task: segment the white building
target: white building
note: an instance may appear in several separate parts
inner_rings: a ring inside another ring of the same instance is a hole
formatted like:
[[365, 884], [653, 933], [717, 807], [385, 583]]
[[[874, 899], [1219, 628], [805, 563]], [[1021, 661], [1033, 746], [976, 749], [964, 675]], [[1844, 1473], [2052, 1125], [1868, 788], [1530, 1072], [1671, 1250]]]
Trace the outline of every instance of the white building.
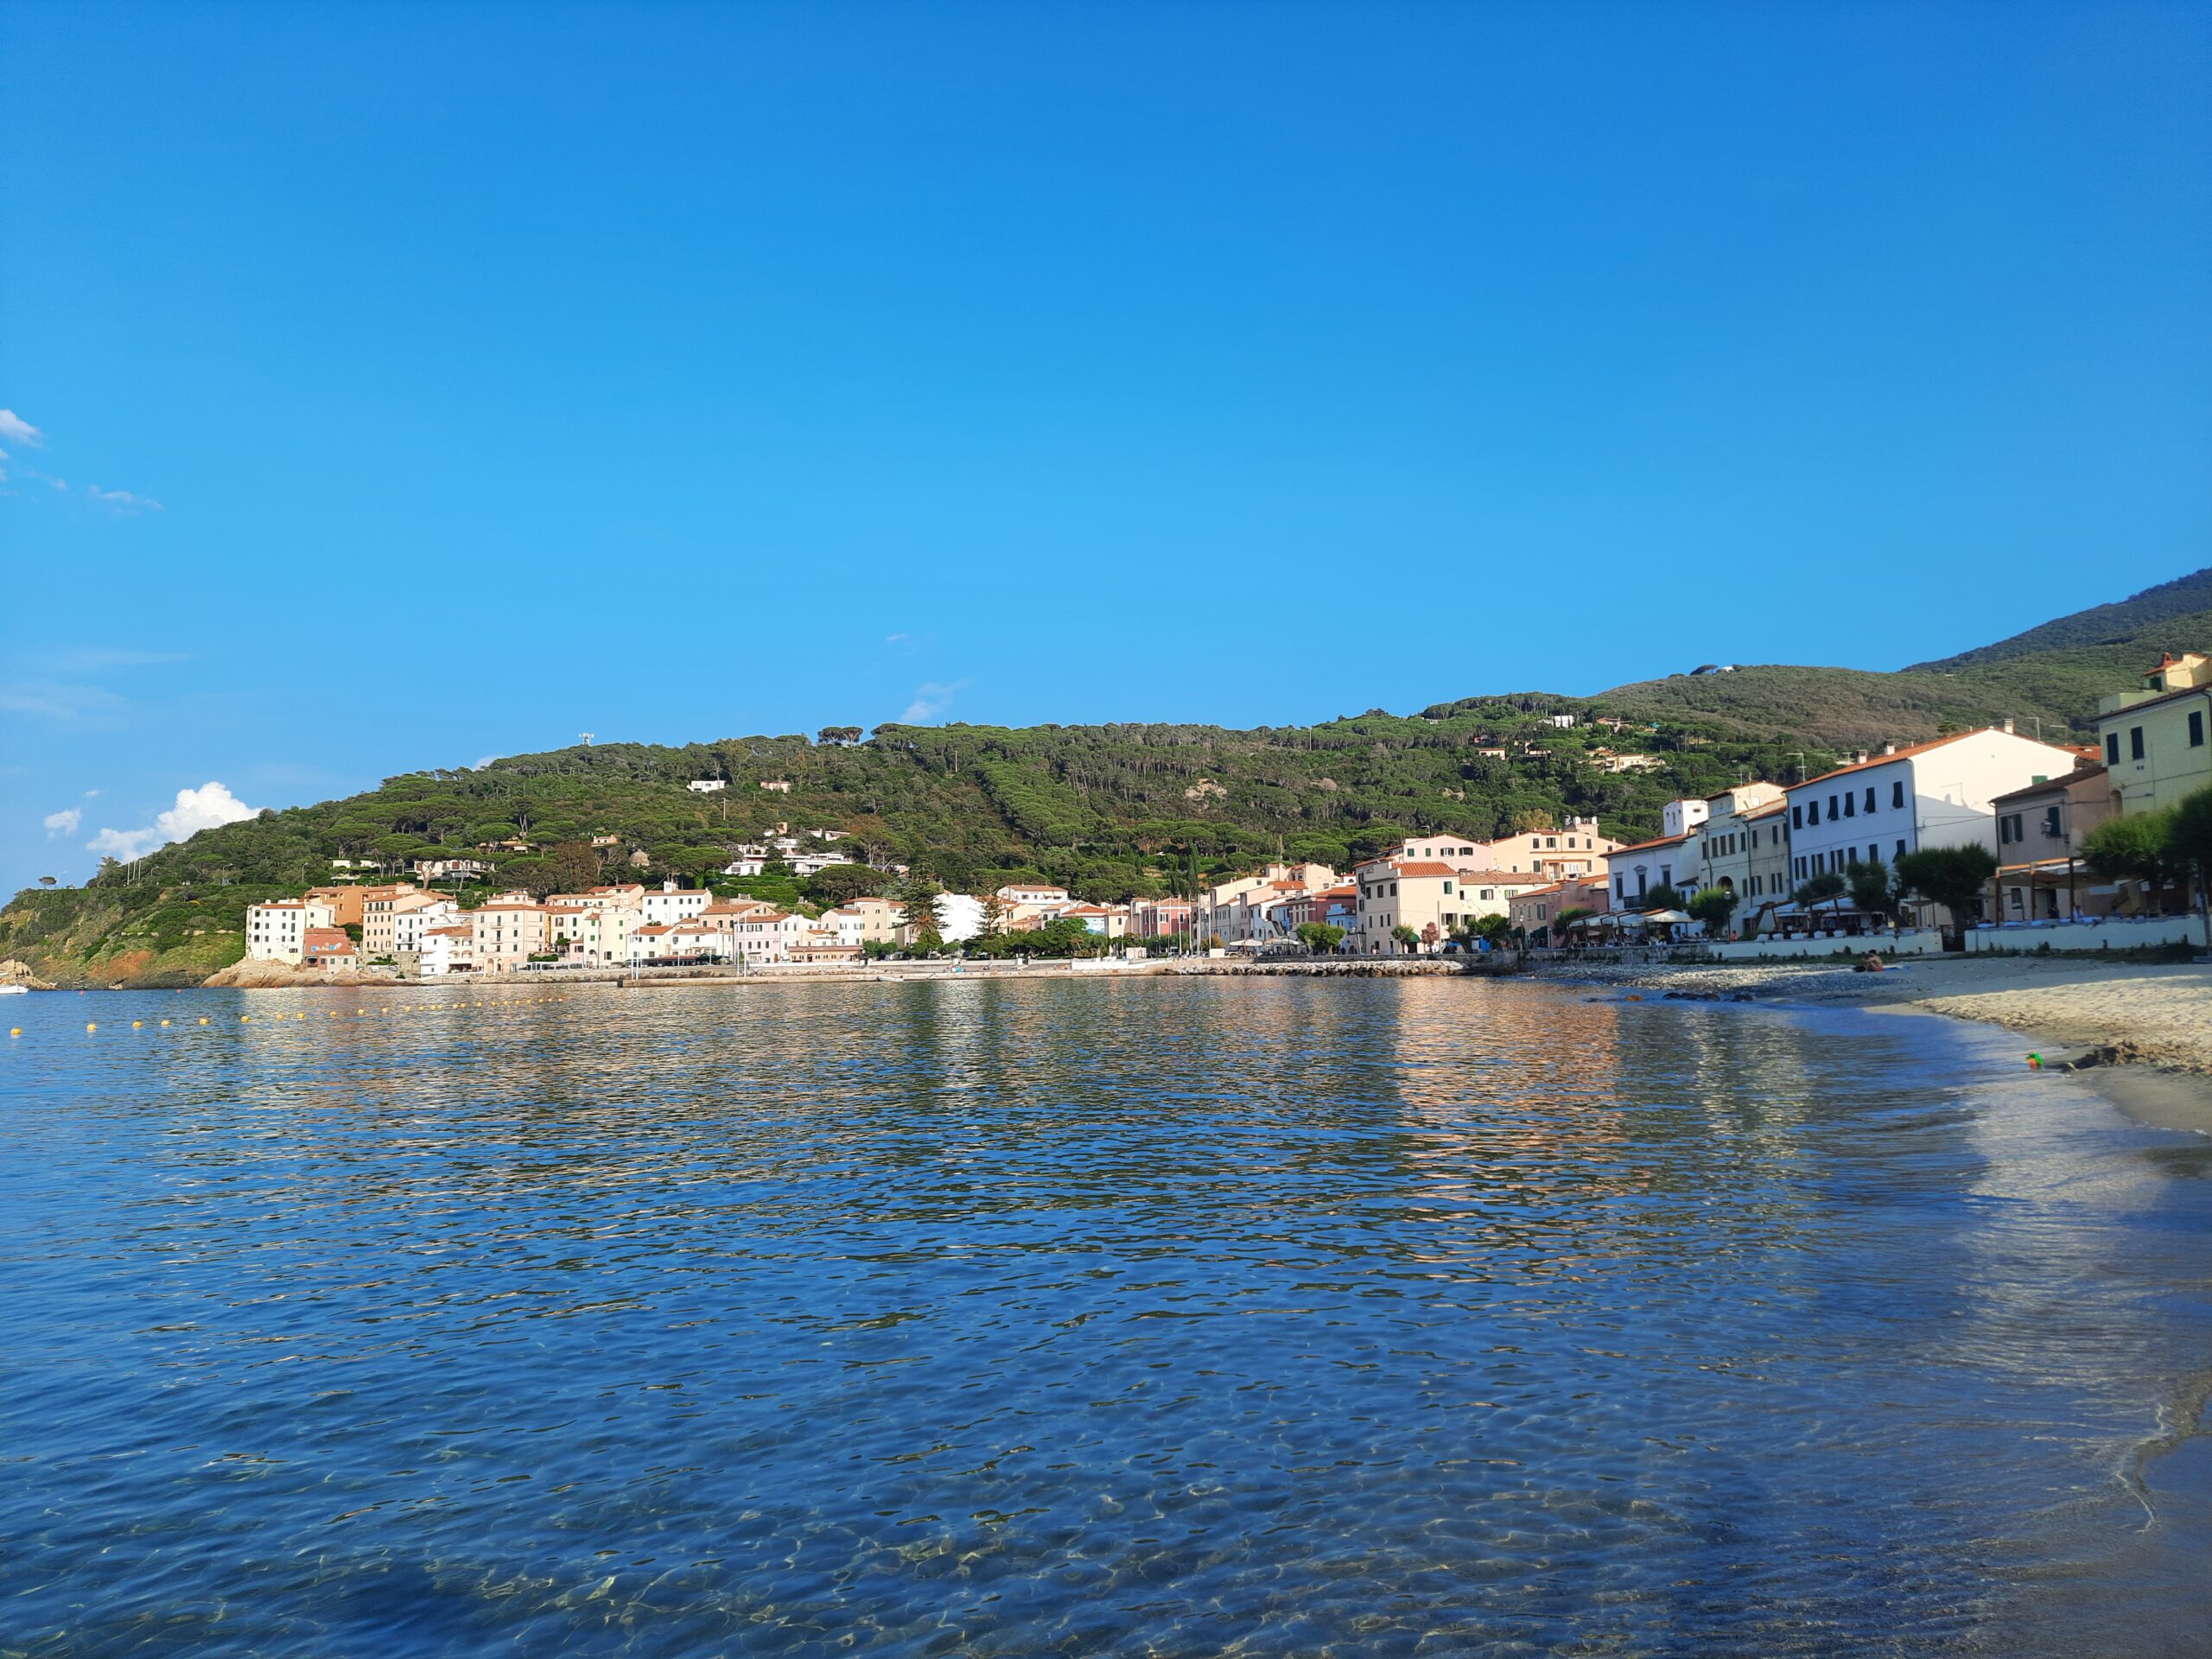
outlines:
[[618, 906], [598, 906], [584, 908], [548, 909], [548, 946], [567, 963], [592, 967], [614, 966], [628, 960], [628, 941], [632, 932], [640, 923], [640, 912]]
[[802, 878], [811, 876], [827, 867], [852, 864], [853, 861], [849, 855], [833, 851], [794, 852], [788, 855], [786, 861], [795, 875]]
[[283, 900], [249, 906], [246, 914], [247, 960], [277, 961], [297, 964], [303, 960], [304, 935], [308, 928], [326, 928], [334, 925], [334, 912], [331, 906], [313, 900]]
[[470, 971], [474, 965], [472, 947], [473, 925], [464, 921], [433, 926], [425, 930], [419, 941], [418, 974], [423, 978], [443, 977], [455, 973]]
[[1031, 882], [1008, 883], [996, 890], [996, 897], [1007, 904], [1025, 904], [1055, 912], [1065, 907], [1071, 901], [1066, 890], [1046, 884]]
[[1662, 808], [1662, 838], [1684, 837], [1707, 821], [1710, 814], [1709, 803], [1703, 799], [1683, 798], [1667, 802]]
[[1790, 877], [1796, 883], [1823, 874], [1842, 874], [1853, 861], [1893, 863], [1909, 853], [1932, 848], [1980, 845], [1999, 856], [1993, 798], [2037, 782], [2069, 774], [2080, 758], [2075, 752], [1999, 728], [1986, 728], [1904, 748], [1895, 747], [1789, 788]]
[[448, 899], [431, 899], [427, 895], [416, 895], [424, 901], [393, 910], [390, 914], [391, 953], [396, 957], [421, 951], [423, 936], [430, 928], [453, 925], [461, 914], [457, 903]]
[[693, 779], [686, 784], [687, 790], [691, 792], [701, 793], [720, 792], [727, 789], [727, 780], [719, 779]]
[[1680, 834], [1621, 848], [1607, 855], [1605, 861], [1613, 910], [1641, 908], [1644, 895], [1660, 887], [1675, 887], [1680, 892], [1683, 885], [1694, 880], [1694, 871], [1687, 861], [1688, 836]]
[[964, 942], [982, 934], [983, 923], [983, 903], [980, 897], [963, 893], [942, 893], [937, 895], [934, 905], [939, 936], [948, 944]]
[[694, 919], [702, 914], [713, 899], [713, 894], [706, 889], [679, 889], [672, 880], [664, 882], [660, 890], [643, 893], [640, 909], [648, 923], [671, 924]]

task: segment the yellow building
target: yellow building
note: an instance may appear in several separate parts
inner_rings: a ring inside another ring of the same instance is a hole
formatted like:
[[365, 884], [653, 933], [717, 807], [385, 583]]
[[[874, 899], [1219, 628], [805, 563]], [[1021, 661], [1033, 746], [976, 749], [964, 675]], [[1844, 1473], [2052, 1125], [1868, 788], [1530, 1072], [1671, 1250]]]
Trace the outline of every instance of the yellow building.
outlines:
[[2170, 806], [2212, 781], [2212, 658], [2190, 652], [2178, 658], [2169, 656], [2145, 676], [2141, 689], [2100, 699], [2098, 734], [2113, 798], [2120, 814], [2134, 814]]

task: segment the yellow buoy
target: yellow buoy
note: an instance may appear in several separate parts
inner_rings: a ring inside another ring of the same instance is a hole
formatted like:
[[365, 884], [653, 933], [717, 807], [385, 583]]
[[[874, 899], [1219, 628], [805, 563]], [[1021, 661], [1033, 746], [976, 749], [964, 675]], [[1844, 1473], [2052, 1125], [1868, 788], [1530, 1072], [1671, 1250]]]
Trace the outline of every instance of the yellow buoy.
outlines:
[[98, 1029], [98, 1026], [97, 1022], [87, 1022], [86, 1027], [86, 1032], [93, 1032]]
[[202, 1017], [199, 1019], [198, 1023], [202, 1026], [207, 1026], [210, 1022], [208, 1017]]
[[162, 1019], [159, 1024], [163, 1027], [168, 1027], [171, 1025], [171, 1021], [168, 1019]]
[[143, 1021], [134, 1020], [132, 1022], [132, 1028], [137, 1029], [143, 1027]]
[[241, 1022], [250, 1022], [251, 1016], [245, 1014], [242, 1014], [238, 1017]]
[[22, 1033], [22, 1027], [11, 1027], [10, 1033], [10, 1038], [19, 1038]]
[[303, 1020], [305, 1017], [304, 1012], [296, 1014], [296, 1020]]

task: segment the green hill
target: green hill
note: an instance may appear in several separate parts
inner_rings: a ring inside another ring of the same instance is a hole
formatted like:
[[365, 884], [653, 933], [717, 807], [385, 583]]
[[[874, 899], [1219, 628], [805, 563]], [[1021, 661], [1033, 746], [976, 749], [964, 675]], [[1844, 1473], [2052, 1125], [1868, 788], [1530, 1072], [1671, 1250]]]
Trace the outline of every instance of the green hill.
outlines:
[[2012, 717], [2021, 731], [2063, 741], [2088, 733], [2097, 696], [2133, 684], [2145, 666], [2164, 652], [2212, 648], [2212, 568], [2120, 601], [2060, 618], [2004, 641], [1895, 672], [1778, 665], [1748, 665], [1726, 674], [1681, 675], [1618, 687], [1593, 700], [1594, 707], [1641, 721], [1701, 722], [1717, 735], [1764, 736], [1787, 731], [1808, 741], [1844, 747], [1923, 740], [1948, 728], [1986, 724]]
[[[785, 902], [832, 902], [855, 875], [726, 882], [717, 874], [738, 847], [779, 825], [841, 831], [874, 863], [905, 863], [950, 887], [976, 891], [1018, 876], [1047, 878], [1094, 899], [1186, 889], [1191, 880], [1285, 854], [1344, 866], [1409, 832], [1455, 831], [1477, 838], [1583, 814], [1624, 839], [1654, 834], [1666, 799], [1708, 793], [1747, 776], [1789, 777], [1886, 738], [1910, 741], [2008, 716], [2053, 737], [2083, 729], [2097, 694], [2130, 683], [2159, 650], [2212, 645], [2212, 610], [2186, 608], [2212, 593], [2212, 571], [1954, 658], [1897, 673], [1774, 665], [1644, 682], [1584, 699], [1535, 691], [1466, 699], [1403, 716], [1376, 710], [1313, 727], [1233, 730], [1199, 725], [880, 727], [863, 742], [855, 728], [666, 747], [619, 743], [501, 759], [480, 768], [405, 773], [361, 796], [262, 815], [162, 849], [128, 870], [110, 865], [83, 888], [20, 893], [0, 914], [0, 951], [61, 982], [192, 982], [242, 954], [245, 906], [330, 879], [334, 858], [403, 873], [416, 858], [470, 854], [495, 866], [488, 884], [543, 893], [617, 877], [745, 887]], [[1652, 756], [1650, 770], [1609, 771], [1614, 749]], [[727, 780], [715, 794], [687, 790], [696, 779]]]

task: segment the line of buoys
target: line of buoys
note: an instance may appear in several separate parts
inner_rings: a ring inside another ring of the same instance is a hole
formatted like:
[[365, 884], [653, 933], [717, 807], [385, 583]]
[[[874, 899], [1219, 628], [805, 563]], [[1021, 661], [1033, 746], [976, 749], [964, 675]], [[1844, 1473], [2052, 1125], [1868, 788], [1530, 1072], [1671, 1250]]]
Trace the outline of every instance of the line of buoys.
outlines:
[[[569, 994], [524, 998], [499, 998], [496, 1002], [471, 1004], [454, 1003], [403, 1005], [399, 1010], [402, 1014], [425, 1012], [458, 1012], [471, 1015], [497, 1006], [543, 1005], [571, 1000]], [[24, 1028], [16, 1026], [9, 1029], [10, 1038], [21, 1038]], [[327, 1017], [334, 1020], [345, 1017], [342, 1010], [328, 1010]], [[354, 1017], [370, 1017], [370, 1010], [364, 1007], [353, 1010]], [[254, 1015], [242, 1013], [238, 1017], [239, 1023], [252, 1023]], [[388, 1016], [392, 1009], [381, 1006], [373, 1012], [378, 1016]], [[87, 1021], [86, 1030], [92, 1033], [99, 1029], [99, 1021]], [[197, 1024], [205, 1027], [212, 1022], [208, 1016], [197, 1017]], [[131, 1023], [132, 1029], [143, 1029], [146, 1021], [135, 1019]], [[304, 1021], [308, 1017], [304, 1012], [295, 1012], [295, 1021]], [[172, 1021], [164, 1018], [157, 1023], [163, 1028], [170, 1027]], [[2040, 1057], [2031, 1056], [2031, 1064], [2040, 1065]], [[280, 1023], [283, 1017], [280, 1013], [273, 1017]], [[182, 995], [181, 989], [172, 994]]]

